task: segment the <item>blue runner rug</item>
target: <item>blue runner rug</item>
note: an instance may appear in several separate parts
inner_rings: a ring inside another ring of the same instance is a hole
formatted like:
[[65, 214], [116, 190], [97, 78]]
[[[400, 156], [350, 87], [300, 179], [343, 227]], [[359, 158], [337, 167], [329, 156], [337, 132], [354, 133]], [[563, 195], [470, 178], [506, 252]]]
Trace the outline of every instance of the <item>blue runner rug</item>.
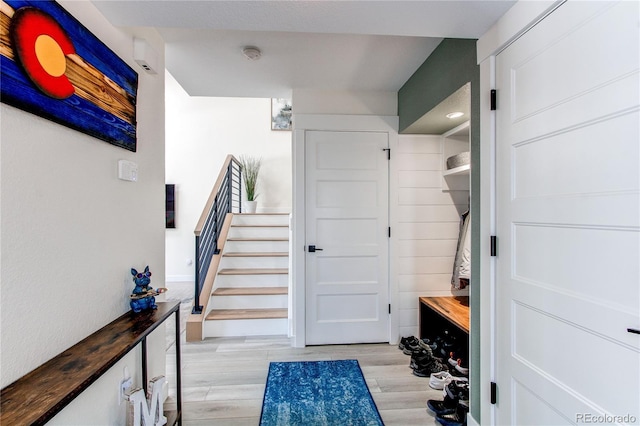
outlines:
[[342, 360], [340, 361], [291, 362], [271, 362], [264, 396], [260, 424], [262, 426], [309, 425], [341, 425], [384, 425], [369, 391], [357, 360]]

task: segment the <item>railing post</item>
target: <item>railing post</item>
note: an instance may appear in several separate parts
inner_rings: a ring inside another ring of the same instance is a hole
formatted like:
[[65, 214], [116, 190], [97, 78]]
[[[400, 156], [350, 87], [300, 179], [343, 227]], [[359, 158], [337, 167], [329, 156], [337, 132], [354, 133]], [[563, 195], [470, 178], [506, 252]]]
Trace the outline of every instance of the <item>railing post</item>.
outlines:
[[239, 188], [238, 195], [239, 209], [239, 213], [242, 213], [242, 169], [241, 165], [238, 165], [238, 176]]
[[192, 309], [192, 314], [202, 314], [203, 305], [199, 305], [200, 285], [200, 270], [199, 272], [200, 264], [199, 258], [200, 254], [200, 237], [199, 235], [195, 237], [195, 256], [196, 260], [195, 265], [194, 301], [194, 305]]
[[228, 177], [227, 180], [228, 200], [227, 213], [232, 213], [233, 207], [233, 161], [231, 161], [228, 166], [227, 173]]
[[218, 225], [218, 197], [216, 194], [214, 205], [214, 213], [213, 229], [216, 230], [214, 234], [213, 249], [214, 247], [213, 254], [219, 254], [218, 243], [218, 231], [217, 233]]

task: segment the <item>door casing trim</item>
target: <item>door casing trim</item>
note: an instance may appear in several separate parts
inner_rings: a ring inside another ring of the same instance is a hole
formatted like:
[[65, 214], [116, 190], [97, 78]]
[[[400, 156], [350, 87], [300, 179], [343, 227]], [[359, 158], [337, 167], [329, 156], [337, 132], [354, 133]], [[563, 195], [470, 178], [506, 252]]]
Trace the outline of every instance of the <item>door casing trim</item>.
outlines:
[[[305, 234], [306, 225], [305, 188], [306, 183], [305, 174], [305, 135], [308, 130], [331, 131], [362, 131], [383, 132], [388, 134], [389, 148], [393, 151], [397, 149], [399, 120], [397, 116], [380, 116], [316, 114], [294, 114], [293, 119], [294, 125], [292, 143], [293, 198], [292, 207], [292, 271], [292, 331], [292, 347], [304, 347], [306, 343], [306, 303]], [[389, 243], [389, 302], [392, 306], [389, 321], [389, 344], [396, 344], [399, 338], [397, 260], [394, 255], [397, 251], [393, 233]], [[397, 226], [397, 186], [397, 171], [392, 155], [389, 166], [389, 222], [391, 227]]]

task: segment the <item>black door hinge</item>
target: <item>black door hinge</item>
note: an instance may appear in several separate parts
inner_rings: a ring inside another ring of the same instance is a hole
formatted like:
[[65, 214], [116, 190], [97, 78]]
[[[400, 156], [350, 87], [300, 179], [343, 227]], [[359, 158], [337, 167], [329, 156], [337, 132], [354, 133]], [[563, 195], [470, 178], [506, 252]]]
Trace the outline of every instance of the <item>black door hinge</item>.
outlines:
[[497, 385], [495, 382], [491, 382], [491, 391], [490, 400], [491, 404], [496, 404], [497, 402]]
[[497, 108], [497, 93], [495, 89], [492, 89], [490, 93], [490, 101], [491, 107], [489, 108], [493, 111], [495, 111]]
[[391, 238], [391, 227], [388, 227], [388, 237]]
[[388, 313], [391, 314], [391, 306], [389, 303], [388, 308]]
[[490, 239], [491, 239], [490, 254], [493, 257], [497, 256], [497, 240], [496, 236], [491, 236]]
[[388, 152], [387, 153], [387, 157], [389, 161], [391, 158], [391, 149], [389, 148], [385, 148], [381, 150]]

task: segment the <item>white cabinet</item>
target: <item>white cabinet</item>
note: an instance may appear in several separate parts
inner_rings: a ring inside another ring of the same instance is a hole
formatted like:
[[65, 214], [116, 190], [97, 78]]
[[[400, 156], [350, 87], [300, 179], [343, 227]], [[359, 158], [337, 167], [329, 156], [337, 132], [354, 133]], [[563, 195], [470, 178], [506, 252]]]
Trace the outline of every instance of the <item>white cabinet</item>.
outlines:
[[461, 153], [470, 151], [470, 122], [467, 121], [442, 135], [441, 146], [443, 179], [442, 183], [444, 191], [461, 190], [468, 191], [470, 187], [470, 164], [466, 164], [451, 168], [447, 168], [447, 159], [453, 156]]

